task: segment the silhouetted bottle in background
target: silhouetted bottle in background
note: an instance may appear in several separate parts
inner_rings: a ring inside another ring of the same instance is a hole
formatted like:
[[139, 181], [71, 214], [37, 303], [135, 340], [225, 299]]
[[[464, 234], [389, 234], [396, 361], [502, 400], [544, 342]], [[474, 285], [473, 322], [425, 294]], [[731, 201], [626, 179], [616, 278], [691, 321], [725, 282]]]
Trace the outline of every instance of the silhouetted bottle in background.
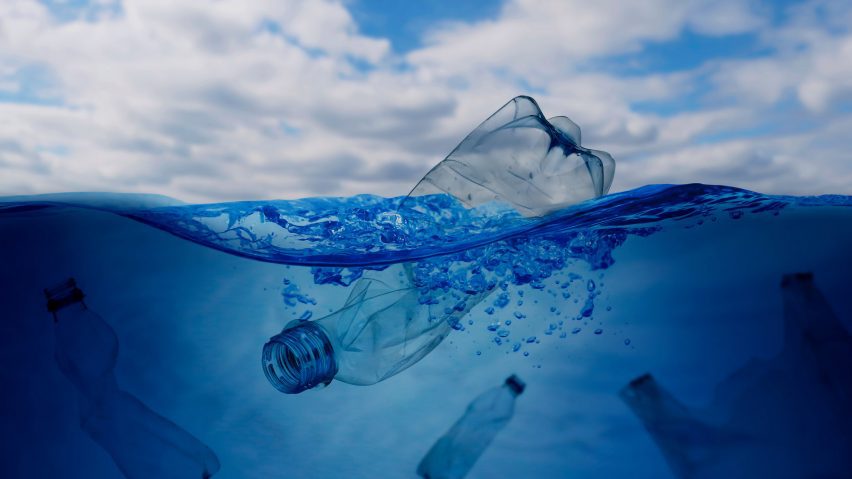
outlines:
[[[783, 354], [814, 361], [817, 375], [838, 400], [842, 414], [847, 412], [852, 396], [852, 337], [820, 291], [814, 284], [812, 273], [796, 273], [783, 276], [781, 283], [785, 329]], [[801, 358], [802, 354], [808, 357]]]
[[479, 396], [470, 403], [465, 413], [432, 447], [417, 467], [417, 475], [427, 479], [459, 479], [465, 477], [478, 459], [495, 437], [506, 425], [514, 414], [515, 400], [525, 390], [525, 385], [517, 376], [512, 375], [500, 386], [489, 390]]
[[267, 378], [278, 391], [290, 394], [299, 393], [320, 385], [327, 385], [334, 379], [357, 385], [371, 385], [391, 377], [416, 363], [441, 343], [469, 310], [487, 296], [490, 291], [467, 295], [460, 299], [449, 294], [423, 302], [414, 282], [410, 266], [404, 265], [399, 284], [391, 285], [379, 279], [361, 278], [353, 284], [349, 297], [341, 309], [315, 321], [293, 321], [280, 333], [269, 340], [264, 346], [262, 354], [262, 367]]
[[153, 411], [131, 394], [119, 389], [114, 373], [118, 355], [118, 339], [113, 329], [99, 315], [85, 306], [83, 293], [77, 286], [73, 278], [46, 290], [48, 310], [53, 314], [56, 340], [55, 358], [60, 370], [77, 390], [82, 428], [104, 449], [108, 452], [121, 472], [128, 478], [208, 478], [219, 470], [219, 462], [212, 450], [177, 425]]
[[696, 471], [711, 462], [719, 453], [722, 437], [717, 430], [696, 418], [686, 407], [660, 386], [649, 373], [635, 379], [620, 391], [619, 396], [634, 412], [659, 448], [668, 464], [679, 478], [692, 478]]

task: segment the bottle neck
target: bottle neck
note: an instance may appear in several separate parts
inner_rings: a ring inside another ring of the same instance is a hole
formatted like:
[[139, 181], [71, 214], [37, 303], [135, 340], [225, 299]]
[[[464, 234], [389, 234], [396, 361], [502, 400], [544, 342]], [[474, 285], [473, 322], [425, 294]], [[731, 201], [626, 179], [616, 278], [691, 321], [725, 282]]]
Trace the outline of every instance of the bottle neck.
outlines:
[[338, 371], [338, 365], [333, 345], [327, 331], [316, 322], [300, 322], [288, 326], [280, 333], [269, 340], [264, 346], [262, 356], [262, 364], [266, 377], [275, 388], [286, 394], [296, 394], [320, 385], [327, 385], [333, 380]]
[[49, 312], [53, 313], [54, 321], [58, 321], [58, 311], [65, 309], [86, 309], [85, 305], [83, 301], [85, 294], [77, 287], [76, 282], [73, 278], [69, 279], [44, 290], [47, 301], [46, 305]]
[[504, 384], [510, 391], [515, 397], [523, 393], [526, 386], [524, 382], [519, 379], [515, 374], [506, 379]]

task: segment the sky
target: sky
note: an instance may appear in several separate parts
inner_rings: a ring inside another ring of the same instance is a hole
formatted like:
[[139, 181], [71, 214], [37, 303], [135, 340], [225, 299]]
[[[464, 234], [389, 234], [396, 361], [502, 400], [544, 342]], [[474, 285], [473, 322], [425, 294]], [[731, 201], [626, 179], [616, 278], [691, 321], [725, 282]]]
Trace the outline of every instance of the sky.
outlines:
[[152, 192], [194, 202], [359, 194], [403, 195], [475, 127], [515, 95], [532, 95], [547, 116], [566, 115], [582, 126], [584, 146], [609, 151], [618, 162], [612, 192], [654, 183], [692, 183], [724, 184], [778, 194], [852, 194], [852, 8], [849, 1], [670, 0], [626, 1], [537, 0], [404, 2], [356, 0], [275, 1], [253, 0], [184, 1], [162, 0], [3, 0], [0, 4], [0, 196], [71, 191]]

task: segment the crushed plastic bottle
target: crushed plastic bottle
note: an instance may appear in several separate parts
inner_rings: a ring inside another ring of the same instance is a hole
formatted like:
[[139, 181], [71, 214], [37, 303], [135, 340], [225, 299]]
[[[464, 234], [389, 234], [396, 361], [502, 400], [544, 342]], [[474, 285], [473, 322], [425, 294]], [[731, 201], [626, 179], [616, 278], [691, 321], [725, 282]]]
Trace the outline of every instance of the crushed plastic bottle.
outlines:
[[164, 417], [151, 410], [136, 397], [118, 387], [114, 373], [118, 352], [118, 339], [113, 329], [97, 314], [85, 305], [83, 292], [77, 287], [74, 279], [70, 279], [46, 290], [47, 307], [54, 317], [56, 341], [55, 358], [59, 369], [77, 390], [81, 425], [93, 440], [109, 453], [119, 470], [128, 478], [209, 478], [219, 470], [220, 464], [214, 452], [192, 435]]
[[609, 191], [614, 175], [615, 161], [607, 152], [581, 147], [581, 128], [567, 117], [561, 116], [546, 119], [535, 101], [527, 96], [518, 96], [510, 101], [487, 119], [465, 138], [446, 158], [432, 169], [410, 192], [409, 197], [445, 193], [472, 207], [496, 201], [508, 203], [525, 216], [540, 216], [579, 202], [604, 195]]
[[512, 375], [500, 386], [489, 390], [479, 396], [470, 403], [465, 413], [432, 447], [419, 464], [416, 471], [418, 475], [426, 479], [460, 479], [466, 476], [477, 460], [496, 436], [506, 425], [513, 416], [516, 398], [524, 391], [525, 385], [517, 376]]
[[[441, 295], [416, 288], [412, 265], [406, 264], [401, 285], [390, 285], [380, 279], [363, 277], [353, 284], [349, 298], [342, 309], [313, 322], [295, 321], [264, 345], [261, 365], [271, 384], [283, 393], [297, 393], [338, 380], [357, 385], [375, 384], [413, 365], [440, 344], [453, 328], [463, 328], [459, 320], [494, 289], [493, 283], [487, 289], [475, 288], [464, 297], [451, 293]], [[607, 153], [580, 147], [580, 128], [566, 117], [545, 118], [532, 97], [520, 96], [507, 103], [472, 132], [413, 188], [409, 197], [438, 193], [451, 195], [470, 207], [497, 201], [508, 203], [524, 215], [537, 216], [583, 200], [600, 196], [608, 191], [613, 178], [615, 162]], [[387, 214], [388, 225], [403, 222], [398, 214]]]
[[462, 299], [449, 294], [437, 297], [423, 297], [415, 284], [413, 268], [408, 264], [391, 266], [404, 270], [398, 282], [395, 286], [376, 278], [362, 277], [352, 285], [349, 297], [341, 309], [315, 321], [293, 321], [280, 333], [269, 340], [264, 346], [262, 354], [262, 366], [267, 378], [276, 389], [287, 394], [295, 394], [322, 385], [327, 385], [334, 379], [357, 385], [371, 385], [386, 379], [413, 365], [439, 345], [455, 327], [461, 327], [460, 320], [492, 290], [487, 290], [468, 295]]

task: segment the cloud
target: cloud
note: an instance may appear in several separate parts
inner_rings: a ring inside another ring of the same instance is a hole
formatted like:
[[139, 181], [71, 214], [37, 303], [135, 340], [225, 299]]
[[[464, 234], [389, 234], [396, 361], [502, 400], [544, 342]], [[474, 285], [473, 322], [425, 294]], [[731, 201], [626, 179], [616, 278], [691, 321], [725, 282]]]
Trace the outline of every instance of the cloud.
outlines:
[[801, 5], [789, 12], [793, 19], [791, 23], [765, 32], [763, 41], [767, 46], [774, 45], [777, 51], [775, 55], [753, 60], [741, 60], [722, 63], [715, 73], [715, 83], [721, 93], [733, 96], [738, 100], [756, 105], [776, 103], [788, 96], [794, 98], [810, 112], [821, 112], [831, 109], [832, 104], [852, 98], [852, 34], [847, 27], [834, 29], [828, 25], [839, 17], [847, 19], [852, 25], [852, 7], [841, 11], [837, 5], [815, 1], [813, 4]]
[[[394, 52], [389, 40], [362, 35], [345, 2], [260, 1], [172, 2], [161, 0], [102, 1], [56, 10], [34, 0], [10, 0], [0, 3], [0, 194], [95, 190], [163, 193], [190, 201], [207, 201], [363, 193], [402, 195], [481, 121], [515, 94], [534, 94], [547, 115], [567, 114], [583, 127], [585, 144], [613, 152], [619, 164], [614, 189], [658, 182], [720, 182], [772, 192], [851, 192], [847, 134], [836, 125], [848, 125], [852, 86], [852, 10], [841, 2], [811, 1], [776, 12], [771, 4], [747, 1], [553, 2], [507, 0], [494, 18], [437, 24], [425, 30], [422, 47], [401, 55]], [[708, 58], [697, 67], [678, 71], [618, 74], [602, 65], [639, 54], [650, 45], [682, 41], [685, 31], [710, 38], [738, 35], [758, 39], [760, 55]]]
[[732, 0], [725, 0], [712, 2], [698, 2], [691, 4], [692, 8], [689, 13], [688, 21], [689, 27], [698, 33], [712, 35], [723, 35], [738, 34], [755, 31], [766, 26], [767, 22], [766, 18], [770, 9], [756, 2]]

